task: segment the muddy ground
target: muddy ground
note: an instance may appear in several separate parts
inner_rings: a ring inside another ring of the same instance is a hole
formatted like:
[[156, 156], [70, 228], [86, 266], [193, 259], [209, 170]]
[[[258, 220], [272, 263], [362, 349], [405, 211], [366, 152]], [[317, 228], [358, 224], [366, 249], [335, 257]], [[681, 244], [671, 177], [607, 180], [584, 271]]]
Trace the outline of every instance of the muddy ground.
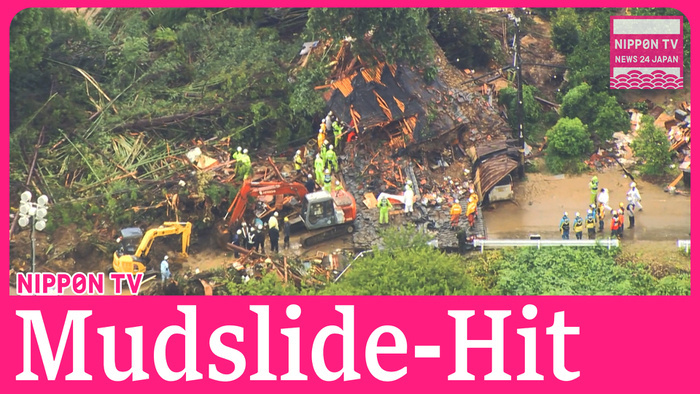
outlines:
[[[571, 219], [578, 210], [584, 218], [590, 201], [588, 185], [592, 174], [565, 177], [541, 173], [527, 174], [527, 182], [516, 183], [515, 194], [516, 200], [512, 202], [496, 202], [483, 211], [489, 239], [527, 239], [530, 234], [539, 234], [544, 239], [558, 239], [560, 235], [558, 226], [564, 212], [568, 212]], [[639, 256], [640, 261], [668, 262], [674, 265], [682, 265], [689, 269], [690, 259], [681, 255], [676, 247], [677, 239], [690, 239], [690, 193], [674, 194], [664, 192], [663, 187], [643, 181], [637, 177], [636, 182], [642, 197], [643, 212], [636, 212], [636, 223], [633, 229], [626, 228], [622, 242], [624, 252]], [[610, 206], [625, 202], [631, 180], [617, 168], [612, 167], [601, 173], [597, 173], [601, 188], [610, 189]], [[609, 212], [607, 212], [604, 232], [597, 237], [608, 237], [610, 233]], [[584, 239], [588, 238], [584, 230]], [[628, 219], [625, 227], [629, 226]]]

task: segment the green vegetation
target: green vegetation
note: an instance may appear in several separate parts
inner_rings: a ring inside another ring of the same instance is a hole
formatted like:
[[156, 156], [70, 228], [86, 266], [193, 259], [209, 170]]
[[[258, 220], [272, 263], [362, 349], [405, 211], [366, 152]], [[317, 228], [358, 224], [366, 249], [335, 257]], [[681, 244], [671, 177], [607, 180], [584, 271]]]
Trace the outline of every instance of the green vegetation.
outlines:
[[653, 118], [645, 115], [642, 118], [641, 126], [638, 132], [639, 135], [631, 145], [636, 157], [642, 160], [640, 170], [643, 174], [656, 176], [667, 174], [670, 170], [669, 165], [671, 164], [673, 152], [670, 152], [670, 144], [663, 129], [655, 127]]
[[580, 28], [578, 18], [575, 9], [571, 8], [558, 8], [554, 17], [552, 20], [552, 41], [555, 48], [556, 49], [563, 54], [567, 55], [571, 54], [579, 43]]
[[568, 118], [561, 118], [554, 127], [547, 132], [547, 137], [548, 141], [546, 161], [549, 168], [553, 173], [572, 172], [581, 172], [583, 169], [581, 160], [585, 155], [590, 154], [593, 148], [593, 143], [590, 138], [588, 127], [577, 118], [572, 119]]
[[685, 274], [667, 276], [659, 280], [650, 274], [648, 268], [643, 265], [616, 261], [617, 249], [610, 251], [605, 248], [562, 248], [527, 248], [505, 251], [491, 262], [498, 275], [495, 288], [499, 294], [508, 295], [665, 295], [688, 295], [690, 286], [689, 275]]
[[592, 133], [591, 137], [595, 137], [600, 141], [606, 141], [612, 138], [613, 133], [617, 131], [625, 131], [629, 129], [629, 118], [627, 114], [618, 103], [616, 99], [606, 93], [594, 93], [590, 85], [583, 83], [582, 84], [570, 90], [563, 98], [560, 110], [561, 117], [576, 118], [580, 119], [583, 124], [587, 126]]

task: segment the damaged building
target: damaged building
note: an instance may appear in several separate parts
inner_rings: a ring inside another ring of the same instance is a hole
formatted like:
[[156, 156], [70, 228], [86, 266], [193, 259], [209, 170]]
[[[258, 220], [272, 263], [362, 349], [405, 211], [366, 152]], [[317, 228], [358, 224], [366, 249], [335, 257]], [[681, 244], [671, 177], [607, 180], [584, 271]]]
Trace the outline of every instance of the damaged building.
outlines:
[[[470, 188], [474, 188], [481, 203], [513, 198], [512, 186], [514, 173], [519, 167], [519, 152], [516, 140], [509, 140], [513, 131], [492, 104], [493, 89], [485, 95], [483, 87], [470, 83], [467, 75], [449, 65], [440, 51], [435, 60], [440, 66], [434, 79], [428, 83], [422, 74], [410, 67], [379, 62], [370, 66], [350, 54], [348, 46], [344, 44], [337, 57], [331, 82], [321, 87], [330, 110], [348, 127], [351, 136], [341, 143], [343, 158], [343, 177], [356, 193], [356, 200], [366, 202], [362, 208], [374, 208], [369, 193], [401, 194], [408, 180], [412, 181], [420, 212], [420, 218], [413, 218], [414, 223], [427, 222], [429, 227], [438, 230], [448, 228], [446, 211], [457, 198], [465, 211]], [[485, 237], [485, 228], [481, 222], [473, 231], [476, 236]], [[370, 239], [360, 240], [359, 244], [371, 243]], [[440, 211], [439, 215], [430, 211]]]

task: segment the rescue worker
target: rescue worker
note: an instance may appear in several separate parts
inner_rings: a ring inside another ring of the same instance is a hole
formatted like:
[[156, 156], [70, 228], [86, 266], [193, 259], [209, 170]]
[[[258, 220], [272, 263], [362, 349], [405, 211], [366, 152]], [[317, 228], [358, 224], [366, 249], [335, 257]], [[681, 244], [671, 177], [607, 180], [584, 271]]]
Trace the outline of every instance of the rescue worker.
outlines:
[[329, 145], [329, 141], [326, 139], [323, 144], [320, 152], [321, 156], [324, 160], [324, 164]]
[[472, 188], [471, 187], [469, 191], [470, 193], [469, 197], [472, 198], [478, 205], [479, 199], [479, 198], [477, 194], [476, 194], [474, 189]]
[[460, 204], [459, 205], [459, 200], [455, 199], [450, 211], [451, 219], [451, 229], [455, 229], [459, 228], [459, 218], [462, 212], [462, 208]]
[[308, 174], [307, 179], [304, 185], [305, 185], [306, 188], [308, 193], [311, 193], [315, 191], [315, 188], [316, 184], [313, 178], [313, 176], [312, 174]]
[[325, 158], [326, 159], [326, 163], [327, 168], [332, 169], [332, 171], [336, 172], [338, 171], [338, 167], [337, 156], [333, 148], [333, 145], [330, 145], [327, 150]]
[[468, 200], [467, 209], [466, 215], [468, 219], [470, 228], [473, 228], [476, 216], [477, 206], [477, 201], [470, 197]]
[[268, 225], [269, 229], [271, 229], [275, 228], [279, 231], [278, 219], [276, 218], [279, 216], [278, 212], [274, 212], [272, 216], [268, 221]]
[[414, 193], [412, 185], [407, 184], [405, 187], [404, 198], [404, 214], [407, 215], [412, 216], [413, 212], [414, 198]]
[[595, 235], [596, 231], [595, 229], [596, 221], [595, 215], [591, 209], [590, 208], [587, 212], [586, 221], [586, 227], [588, 231], [588, 239], [595, 239]]
[[[239, 228], [236, 232], [232, 243], [236, 246], [241, 246], [242, 230], [240, 229]], [[236, 250], [234, 250], [234, 254], [235, 258], [239, 258], [239, 252]]]
[[256, 244], [256, 231], [254, 227], [249, 225], [248, 230], [248, 250], [257, 249]]
[[597, 211], [597, 207], [595, 203], [591, 203], [589, 206], [589, 209], [593, 214], [596, 225], [598, 221]]
[[591, 202], [593, 205], [596, 201], [596, 198], [598, 194], [598, 180], [597, 176], [593, 176], [590, 181], [589, 185], [591, 196]]
[[323, 145], [326, 138], [325, 123], [321, 123], [317, 137], [317, 142], [319, 150], [319, 153], [322, 149]]
[[335, 139], [333, 144], [337, 147], [339, 147], [340, 142], [343, 131], [343, 128], [338, 121], [334, 121], [332, 124]]
[[320, 153], [318, 155], [317, 153], [314, 163], [315, 172], [316, 176], [316, 182], [320, 185], [324, 184], [323, 183], [324, 168], [325, 162]]
[[247, 179], [251, 174], [252, 170], [252, 167], [251, 160], [248, 154], [248, 150], [244, 149], [240, 158], [241, 158], [242, 168], [242, 173], [243, 179]]
[[327, 132], [331, 130], [333, 121], [335, 117], [334, 116], [331, 110], [329, 112], [324, 119], [324, 122], [325, 128]]
[[608, 204], [610, 197], [607, 189], [601, 187], [601, 191], [599, 195], [598, 194], [598, 199], [599, 205], [602, 205], [605, 209], [612, 210], [612, 209]]
[[329, 193], [331, 192], [331, 183], [332, 179], [330, 173], [331, 172], [327, 169], [326, 168], [325, 173], [323, 180], [323, 190], [324, 190]]
[[379, 224], [388, 224], [389, 212], [391, 208], [391, 204], [386, 197], [383, 197], [380, 201], [378, 205], [379, 211]]
[[611, 237], [618, 237], [619, 239], [619, 233], [618, 235], [619, 229], [619, 224], [620, 224], [617, 211], [613, 210], [612, 214], [611, 223]]
[[625, 206], [622, 202], [619, 204], [618, 215], [619, 220], [620, 218], [619, 237], [622, 238], [623, 236], [624, 231], [625, 215]]
[[631, 181], [630, 185], [630, 189], [627, 194], [627, 197], [632, 199], [632, 201], [635, 205], [635, 208], [638, 207], [640, 212], [644, 209], [643, 208], [641, 204], [641, 196], [637, 188], [636, 187], [636, 183]]
[[570, 221], [568, 217], [568, 213], [564, 211], [564, 215], [560, 221], [559, 228], [562, 235], [562, 239], [565, 240], [569, 240]]
[[272, 252], [279, 253], [278, 243], [279, 239], [279, 228], [277, 227], [270, 227], [269, 230], [268, 234], [270, 241], [270, 247]]
[[240, 159], [241, 154], [242, 156], [242, 147], [240, 146], [238, 146], [236, 150], [232, 155], [232, 159], [238, 162]]
[[291, 225], [288, 217], [285, 217], [283, 221], [284, 225], [283, 224], [284, 238], [284, 249], [288, 249], [290, 246], [290, 241]]
[[262, 254], [265, 254], [265, 232], [263, 231], [263, 227], [262, 225], [258, 225], [256, 234], [257, 240], [256, 251], [258, 251], [257, 245], [258, 246], [259, 246]]
[[249, 232], [248, 227], [245, 221], [241, 222], [241, 227], [242, 237], [240, 241], [242, 247], [246, 248], [244, 249], [249, 249]]
[[634, 227], [635, 223], [635, 210], [636, 206], [632, 198], [628, 198], [628, 204], [626, 208], [628, 214], [630, 226], [628, 227], [631, 229]]
[[162, 282], [164, 282], [169, 279], [170, 279], [171, 275], [171, 273], [169, 269], [168, 257], [166, 254], [161, 262], [160, 268], [161, 272], [161, 278]]
[[583, 219], [581, 217], [579, 212], [576, 212], [576, 214], [573, 225], [575, 234], [577, 240], [582, 240], [582, 236], [584, 225]]
[[293, 159], [294, 167], [297, 173], [299, 176], [302, 172], [303, 158], [302, 160], [301, 150], [297, 150], [295, 155]]
[[597, 216], [598, 218], [599, 228], [599, 232], [604, 232], [604, 228], [605, 206], [604, 208], [603, 204], [599, 204], [597, 212], [598, 212]]

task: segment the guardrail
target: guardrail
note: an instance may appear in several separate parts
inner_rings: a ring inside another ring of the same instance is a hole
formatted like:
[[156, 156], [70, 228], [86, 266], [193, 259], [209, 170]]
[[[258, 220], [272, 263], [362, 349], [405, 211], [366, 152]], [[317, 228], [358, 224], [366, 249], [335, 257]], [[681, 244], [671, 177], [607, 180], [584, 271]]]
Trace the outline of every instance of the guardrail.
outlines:
[[678, 240], [677, 242], [678, 248], [684, 248], [686, 253], [689, 253], [690, 249], [690, 240]]
[[613, 247], [619, 247], [619, 239], [583, 240], [526, 240], [480, 239], [476, 239], [472, 242], [475, 248], [480, 248], [482, 253], [485, 248], [523, 247], [537, 247], [538, 249], [542, 247], [562, 246], [581, 247], [585, 247], [602, 246], [610, 249]]

